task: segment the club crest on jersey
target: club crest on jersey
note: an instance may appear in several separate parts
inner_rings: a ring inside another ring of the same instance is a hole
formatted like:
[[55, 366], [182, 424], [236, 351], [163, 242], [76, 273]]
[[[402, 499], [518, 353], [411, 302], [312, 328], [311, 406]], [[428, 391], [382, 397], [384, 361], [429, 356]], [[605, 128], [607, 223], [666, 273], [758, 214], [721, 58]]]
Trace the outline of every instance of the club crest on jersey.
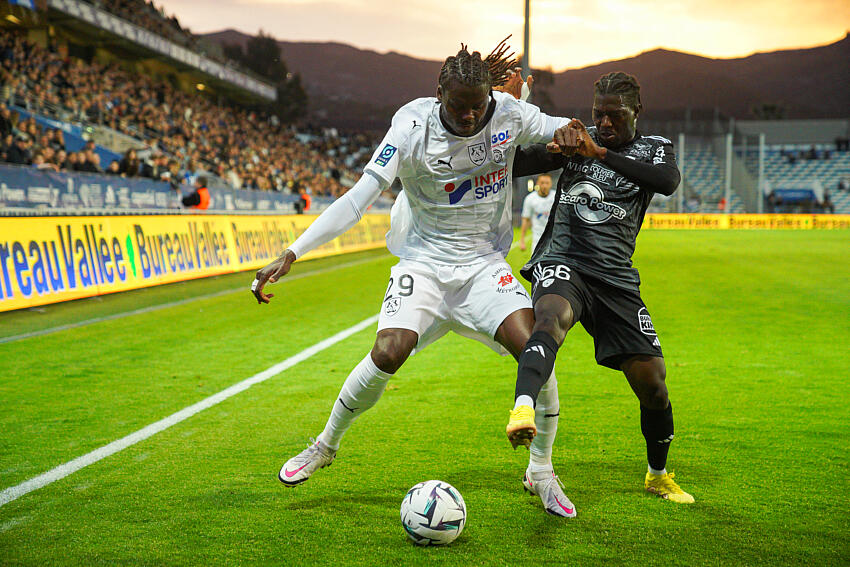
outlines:
[[641, 142], [635, 142], [632, 147], [628, 150], [627, 157], [631, 157], [634, 159], [645, 159], [650, 157], [651, 151], [651, 145]]
[[572, 205], [577, 215], [584, 221], [591, 224], [599, 224], [607, 221], [613, 217], [619, 220], [625, 219], [626, 211], [618, 205], [604, 201], [604, 194], [598, 186], [588, 181], [580, 181], [571, 187], [568, 192], [561, 195], [559, 204]]
[[393, 316], [399, 311], [400, 307], [401, 298], [397, 297], [391, 297], [386, 300], [384, 311], [387, 316]]
[[646, 335], [652, 336], [656, 336], [657, 334], [655, 330], [651, 319], [645, 307], [643, 307], [638, 310], [638, 320], [641, 332]]
[[386, 144], [374, 161], [381, 166], [386, 166], [395, 154], [398, 149], [390, 144]]
[[504, 167], [483, 175], [478, 175], [471, 179], [466, 179], [459, 186], [452, 182], [444, 184], [444, 191], [449, 194], [449, 203], [453, 205], [459, 203], [466, 193], [474, 189], [474, 196], [476, 200], [481, 199], [498, 194], [503, 189], [507, 186], [507, 177], [508, 167]]
[[469, 146], [468, 147], [468, 151], [470, 158], [471, 162], [475, 165], [479, 165], [483, 164], [486, 158], [486, 153], [485, 144], [483, 142]]

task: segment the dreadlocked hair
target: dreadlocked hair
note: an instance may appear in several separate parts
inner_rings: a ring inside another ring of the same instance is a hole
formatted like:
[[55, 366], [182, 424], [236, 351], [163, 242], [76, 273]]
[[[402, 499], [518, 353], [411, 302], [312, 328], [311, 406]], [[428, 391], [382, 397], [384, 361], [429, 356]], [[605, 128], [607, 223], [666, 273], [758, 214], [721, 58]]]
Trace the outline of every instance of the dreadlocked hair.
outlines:
[[611, 95], [618, 95], [622, 97], [623, 103], [632, 106], [632, 108], [637, 109], [641, 106], [640, 93], [640, 85], [635, 77], [623, 72], [611, 72], [599, 78], [594, 84], [595, 90], [595, 94], [600, 96]]
[[477, 51], [470, 53], [465, 44], [461, 44], [461, 49], [455, 56], [451, 56], [446, 59], [440, 71], [438, 83], [445, 87], [450, 81], [457, 81], [465, 85], [474, 86], [484, 84], [491, 86], [501, 86], [507, 82], [509, 71], [516, 66], [517, 61], [514, 57], [514, 52], [507, 53], [510, 49], [506, 42], [511, 36], [509, 35], [497, 45], [495, 49], [485, 58], [481, 59], [481, 54]]

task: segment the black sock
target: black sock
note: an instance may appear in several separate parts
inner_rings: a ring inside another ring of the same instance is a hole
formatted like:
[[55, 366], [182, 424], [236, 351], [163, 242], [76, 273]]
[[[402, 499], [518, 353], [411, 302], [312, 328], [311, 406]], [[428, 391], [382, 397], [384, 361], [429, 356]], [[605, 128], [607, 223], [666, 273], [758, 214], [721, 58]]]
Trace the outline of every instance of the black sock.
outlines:
[[662, 470], [666, 467], [667, 455], [674, 436], [674, 427], [672, 405], [668, 403], [667, 409], [661, 410], [655, 410], [641, 406], [641, 429], [646, 441], [648, 462], [651, 469]]
[[521, 395], [528, 395], [536, 402], [539, 392], [550, 376], [554, 367], [558, 345], [554, 338], [544, 331], [537, 331], [531, 335], [519, 358], [517, 379], [515, 393], [515, 399]]

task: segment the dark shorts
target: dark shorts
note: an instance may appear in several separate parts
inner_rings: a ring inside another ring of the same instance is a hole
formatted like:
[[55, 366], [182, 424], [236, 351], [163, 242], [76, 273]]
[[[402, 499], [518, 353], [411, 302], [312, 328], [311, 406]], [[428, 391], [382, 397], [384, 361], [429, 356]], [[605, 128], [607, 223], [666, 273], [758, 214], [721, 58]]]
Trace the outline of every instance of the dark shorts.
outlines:
[[598, 364], [617, 370], [624, 361], [635, 355], [663, 356], [660, 344], [650, 316], [637, 290], [629, 290], [614, 286], [562, 264], [547, 261], [535, 264], [532, 276], [532, 301], [535, 306], [541, 297], [550, 294], [560, 295], [569, 301], [576, 319], [594, 339], [595, 357]]

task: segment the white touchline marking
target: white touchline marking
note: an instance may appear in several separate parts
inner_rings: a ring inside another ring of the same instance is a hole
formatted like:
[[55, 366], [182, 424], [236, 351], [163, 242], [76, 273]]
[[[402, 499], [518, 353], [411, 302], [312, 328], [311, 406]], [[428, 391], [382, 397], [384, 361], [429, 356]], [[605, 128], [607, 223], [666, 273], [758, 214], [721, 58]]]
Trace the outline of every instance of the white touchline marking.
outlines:
[[[93, 324], [151, 312], [178, 306], [200, 300], [209, 299], [240, 292], [250, 293], [250, 285], [241, 287], [157, 305], [86, 320], [32, 332], [0, 338], [0, 344], [8, 343], [62, 331], [81, 327]], [[286, 277], [277, 283], [282, 283], [358, 265], [373, 262], [387, 257], [378, 255], [377, 257], [363, 259]], [[89, 299], [101, 298], [103, 296], [95, 296]]]
[[265, 370], [207, 398], [124, 437], [52, 469], [45, 473], [12, 487], [3, 490], [0, 494], [0, 508], [28, 493], [50, 484], [150, 437], [257, 384], [269, 379], [375, 323], [379, 315], [375, 315], [318, 343]]

